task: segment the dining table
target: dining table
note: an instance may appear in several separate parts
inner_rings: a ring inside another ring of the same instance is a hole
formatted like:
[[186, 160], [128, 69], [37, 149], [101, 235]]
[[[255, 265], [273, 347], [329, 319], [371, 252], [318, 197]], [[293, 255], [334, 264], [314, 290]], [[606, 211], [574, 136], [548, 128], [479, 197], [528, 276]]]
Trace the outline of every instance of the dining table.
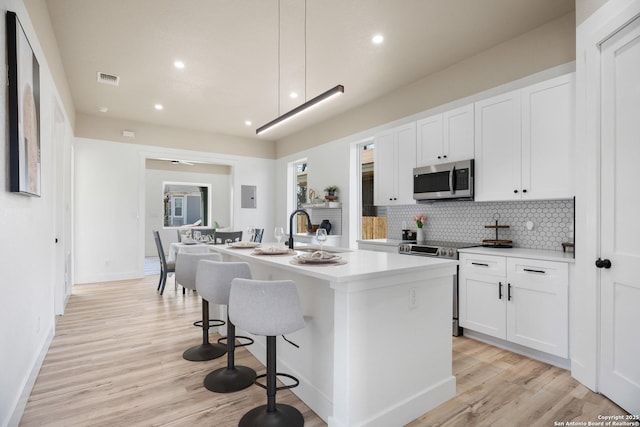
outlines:
[[177, 253], [206, 253], [210, 252], [209, 247], [213, 244], [209, 243], [199, 242], [193, 241], [192, 243], [190, 242], [170, 243], [169, 248], [167, 259], [167, 262], [175, 262]]

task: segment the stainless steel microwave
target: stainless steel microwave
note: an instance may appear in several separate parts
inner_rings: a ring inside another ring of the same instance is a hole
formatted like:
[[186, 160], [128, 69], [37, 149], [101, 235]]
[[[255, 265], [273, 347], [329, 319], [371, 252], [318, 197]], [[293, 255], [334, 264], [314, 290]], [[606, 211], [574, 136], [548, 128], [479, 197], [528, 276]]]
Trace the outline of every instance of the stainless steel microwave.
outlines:
[[469, 160], [438, 164], [416, 168], [413, 169], [413, 198], [418, 201], [448, 200], [455, 199], [473, 200], [474, 194], [474, 159]]

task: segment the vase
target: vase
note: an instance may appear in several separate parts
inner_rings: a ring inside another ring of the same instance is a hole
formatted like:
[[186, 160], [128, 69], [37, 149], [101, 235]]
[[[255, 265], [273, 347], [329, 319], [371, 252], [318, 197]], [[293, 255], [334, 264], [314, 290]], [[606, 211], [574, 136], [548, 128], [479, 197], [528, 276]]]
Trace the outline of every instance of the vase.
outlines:
[[420, 243], [426, 241], [426, 237], [425, 232], [423, 228], [418, 228], [417, 231], [417, 236], [416, 238], [418, 243]]
[[327, 231], [327, 235], [329, 235], [331, 230], [332, 226], [329, 220], [325, 219], [324, 221], [323, 219], [319, 227], [324, 229]]

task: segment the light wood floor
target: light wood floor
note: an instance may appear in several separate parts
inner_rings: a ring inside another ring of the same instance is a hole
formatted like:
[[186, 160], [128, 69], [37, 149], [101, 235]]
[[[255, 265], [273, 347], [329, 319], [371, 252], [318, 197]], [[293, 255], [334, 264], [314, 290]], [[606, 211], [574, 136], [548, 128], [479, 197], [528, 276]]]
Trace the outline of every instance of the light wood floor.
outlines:
[[[128, 426], [236, 426], [242, 414], [253, 407], [265, 403], [265, 391], [257, 386], [232, 394], [216, 394], [205, 389], [201, 383], [207, 373], [226, 364], [225, 357], [207, 362], [189, 362], [182, 359], [182, 351], [201, 340], [201, 331], [190, 324], [201, 316], [198, 296], [174, 291], [171, 278], [163, 297], [156, 294], [157, 275], [145, 279], [75, 286], [65, 314], [58, 320], [57, 331], [25, 410], [20, 426]], [[457, 396], [411, 423], [410, 426], [553, 426], [554, 421], [597, 421], [597, 415], [625, 414], [622, 410], [605, 398], [590, 391], [571, 378], [568, 372], [465, 338], [454, 338], [454, 372], [457, 378]], [[324, 422], [289, 391], [278, 392], [278, 401], [295, 406], [303, 413], [306, 427], [325, 426]], [[237, 349], [236, 364], [254, 367], [260, 374], [265, 370], [246, 349]]]

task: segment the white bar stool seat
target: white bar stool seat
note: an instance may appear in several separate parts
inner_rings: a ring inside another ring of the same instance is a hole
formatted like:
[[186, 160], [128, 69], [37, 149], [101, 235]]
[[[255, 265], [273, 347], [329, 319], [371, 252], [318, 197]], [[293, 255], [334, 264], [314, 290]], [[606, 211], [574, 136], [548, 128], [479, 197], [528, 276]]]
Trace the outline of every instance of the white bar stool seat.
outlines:
[[[204, 298], [202, 298], [202, 320], [194, 323], [195, 326], [202, 326], [203, 340], [202, 344], [187, 349], [183, 354], [183, 359], [191, 361], [205, 361], [214, 359], [220, 357], [226, 353], [226, 346], [217, 343], [211, 344], [209, 341], [209, 329], [211, 325], [209, 317], [209, 302]], [[185, 253], [179, 252], [176, 257], [175, 274], [175, 281], [186, 289], [196, 290], [196, 279], [198, 264], [201, 260], [222, 261], [221, 255], [216, 253]], [[225, 324], [223, 320], [213, 319], [213, 326], [221, 326]]]
[[[229, 296], [233, 278], [242, 278], [251, 279], [251, 273], [249, 264], [245, 262], [220, 262], [205, 260], [201, 260], [198, 266], [196, 280], [196, 289], [203, 299], [215, 304], [224, 305], [229, 305]], [[213, 392], [226, 393], [238, 391], [246, 388], [253, 384], [256, 378], [256, 372], [247, 366], [235, 366], [235, 358], [236, 338], [244, 338], [249, 340], [249, 345], [254, 341], [247, 337], [237, 337], [235, 333], [235, 326], [227, 314], [227, 337], [219, 339], [227, 341], [227, 366], [215, 370], [207, 375], [204, 380], [204, 387]]]
[[[256, 381], [256, 384], [267, 389], [267, 404], [255, 408], [246, 413], [240, 420], [239, 427], [257, 427], [261, 426], [278, 427], [300, 427], [304, 425], [304, 419], [301, 413], [293, 406], [276, 403], [276, 391], [280, 389], [291, 388], [298, 385], [298, 380], [290, 375], [276, 373], [276, 336], [294, 332], [305, 327], [298, 293], [294, 282], [289, 280], [273, 281], [265, 281], [236, 278], [232, 282], [229, 301], [229, 319], [239, 328], [253, 334], [266, 336], [267, 346], [267, 355], [266, 374], [257, 377], [266, 376], [266, 387]], [[294, 385], [276, 388], [276, 375], [284, 375], [296, 381]]]

